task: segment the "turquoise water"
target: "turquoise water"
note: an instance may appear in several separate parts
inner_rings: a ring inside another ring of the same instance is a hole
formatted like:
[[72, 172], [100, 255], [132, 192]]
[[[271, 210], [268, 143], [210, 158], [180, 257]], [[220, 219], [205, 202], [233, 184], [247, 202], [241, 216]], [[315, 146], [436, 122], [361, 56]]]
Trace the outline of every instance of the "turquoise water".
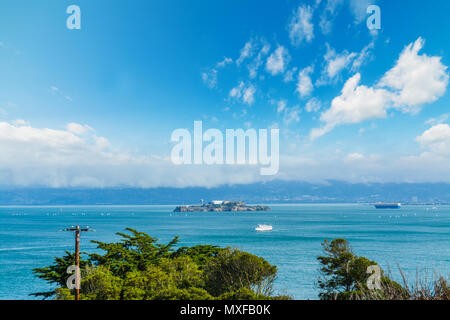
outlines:
[[[54, 256], [60, 256], [67, 250], [73, 250], [74, 242], [73, 233], [58, 231], [72, 225], [88, 225], [97, 231], [82, 234], [81, 250], [91, 251], [96, 247], [88, 240], [114, 241], [120, 238], [114, 234], [128, 226], [145, 232], [165, 243], [176, 235], [180, 236], [181, 245], [211, 244], [235, 247], [263, 257], [280, 268], [276, 286], [278, 293], [287, 293], [298, 299], [317, 299], [316, 280], [318, 276], [316, 257], [321, 254], [321, 242], [326, 238], [344, 237], [350, 241], [356, 253], [377, 261], [385, 269], [391, 267], [394, 278], [398, 279], [397, 262], [412, 282], [416, 278], [416, 271], [423, 275], [427, 273], [430, 279], [434, 273], [450, 275], [450, 206], [406, 206], [401, 209], [377, 210], [367, 205], [271, 205], [272, 211], [260, 213], [172, 213], [174, 206], [54, 207], [0, 207], [0, 299], [31, 299], [29, 293], [46, 290], [49, 286], [43, 281], [34, 277], [31, 270], [51, 263]], [[253, 230], [259, 224], [273, 224], [273, 232], [259, 233]]]

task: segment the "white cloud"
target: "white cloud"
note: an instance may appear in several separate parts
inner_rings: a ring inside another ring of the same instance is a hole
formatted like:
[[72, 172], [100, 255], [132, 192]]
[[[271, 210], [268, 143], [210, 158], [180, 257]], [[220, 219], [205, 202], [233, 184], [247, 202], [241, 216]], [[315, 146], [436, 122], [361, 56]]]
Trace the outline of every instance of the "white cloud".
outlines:
[[327, 50], [326, 54], [324, 56], [324, 66], [321, 78], [317, 80], [316, 85], [323, 85], [327, 84], [332, 81], [339, 79], [339, 76], [344, 70], [349, 69], [354, 72], [358, 71], [371, 57], [371, 51], [374, 47], [374, 42], [372, 41], [359, 52], [349, 52], [345, 50], [340, 53], [336, 53], [335, 49], [331, 48], [328, 43], [326, 44]]
[[432, 125], [442, 124], [442, 123], [446, 122], [449, 117], [449, 114], [447, 113], [445, 114], [443, 114], [435, 118], [431, 118], [426, 121], [425, 124]]
[[256, 92], [256, 89], [254, 85], [250, 84], [246, 86], [242, 80], [239, 84], [230, 91], [229, 96], [234, 99], [240, 101], [249, 105], [252, 105], [254, 102], [254, 96]]
[[346, 50], [339, 54], [335, 53], [337, 52], [327, 44], [327, 52], [324, 57], [326, 63], [324, 72], [325, 72], [329, 79], [333, 79], [343, 70], [349, 66], [353, 59], [358, 55], [354, 52], [350, 53]]
[[244, 82], [241, 81], [237, 86], [231, 89], [230, 93], [230, 97], [235, 98], [240, 98], [242, 95], [242, 91], [245, 85]]
[[[258, 166], [174, 166], [168, 157], [161, 155], [148, 155], [133, 156], [126, 152], [112, 147], [106, 138], [97, 137], [90, 132], [80, 136], [66, 130], [42, 129], [29, 126], [18, 126], [5, 122], [0, 122], [0, 177], [3, 185], [26, 186], [40, 185], [54, 187], [110, 187], [119, 186], [142, 187], [159, 187], [163, 186], [178, 187], [196, 186], [211, 187], [225, 184], [251, 183], [264, 180], [260, 175]], [[313, 155], [304, 154], [291, 156], [283, 154], [280, 159], [280, 173], [273, 179], [300, 180], [315, 182], [330, 179], [354, 182], [408, 182], [450, 182], [450, 163], [449, 159], [450, 127], [446, 125], [439, 125], [424, 132], [417, 140], [425, 150], [423, 154], [401, 158], [353, 153], [334, 155], [325, 150], [323, 154], [319, 151]], [[293, 121], [298, 121], [295, 113], [298, 109], [293, 108]], [[273, 127], [278, 128], [276, 122]]]
[[289, 37], [292, 45], [297, 46], [301, 45], [304, 42], [311, 42], [314, 37], [314, 26], [312, 22], [313, 10], [310, 6], [299, 6], [294, 13], [288, 26]]
[[310, 75], [313, 71], [314, 70], [312, 66], [310, 66], [300, 71], [299, 73], [296, 91], [300, 94], [300, 97], [304, 97], [309, 95], [313, 90], [314, 89]]
[[247, 105], [252, 105], [254, 102], [254, 95], [256, 91], [256, 89], [253, 85], [249, 85], [244, 91], [243, 96], [243, 102], [249, 104]]
[[425, 148], [434, 154], [450, 156], [450, 126], [447, 124], [437, 124], [427, 130], [421, 135], [416, 138], [416, 141], [419, 142], [422, 148]]
[[306, 103], [305, 110], [308, 112], [316, 112], [320, 110], [321, 106], [321, 102], [316, 98], [312, 98]]
[[232, 63], [233, 62], [232, 58], [224, 57], [224, 59], [216, 64], [216, 67], [219, 68], [225, 67], [227, 65]]
[[294, 75], [296, 72], [298, 68], [297, 67], [293, 67], [293, 68], [285, 72], [283, 80], [285, 82], [290, 82], [294, 80]]
[[78, 187], [112, 187], [119, 186], [142, 187], [158, 187], [165, 186], [176, 187], [199, 186], [210, 187], [222, 184], [241, 183], [250, 183], [261, 179], [258, 166], [176, 166], [171, 163], [170, 158], [158, 155], [138, 156], [133, 156], [125, 151], [112, 148], [106, 138], [91, 134], [80, 136], [66, 130], [42, 129], [29, 126], [18, 126], [5, 122], [0, 122], [0, 180], [2, 185], [21, 186]]
[[82, 135], [88, 132], [92, 132], [94, 131], [91, 127], [87, 125], [83, 125], [76, 123], [71, 123], [67, 124], [67, 131], [77, 135]]
[[396, 63], [396, 65], [385, 74], [378, 85], [389, 87], [396, 91], [393, 102], [407, 112], [413, 112], [417, 111], [416, 106], [436, 101], [445, 93], [448, 83], [449, 76], [447, 72], [447, 66], [442, 65], [441, 57], [435, 56], [429, 56], [425, 54], [419, 55], [419, 51], [423, 48], [424, 42], [423, 38], [418, 38], [415, 42], [410, 44], [404, 49]]
[[262, 39], [260, 44], [261, 48], [256, 56], [251, 63], [248, 64], [249, 76], [252, 79], [256, 78], [258, 71], [258, 70], [263, 63], [263, 58], [267, 55], [270, 50], [270, 45], [263, 40]]
[[286, 100], [280, 100], [277, 104], [277, 113], [280, 113], [284, 111], [286, 107], [287, 103]]
[[4, 184], [21, 185], [27, 185], [40, 184], [50, 186], [75, 186], [77, 181], [88, 175], [89, 168], [98, 167], [105, 165], [113, 165], [128, 160], [128, 156], [120, 154], [115, 154], [108, 150], [109, 143], [105, 138], [92, 135], [83, 139], [69, 131], [48, 129], [40, 129], [32, 127], [27, 124], [16, 125], [5, 122], [0, 122], [0, 147], [2, 151], [0, 155], [0, 175]]
[[300, 115], [301, 111], [298, 105], [290, 108], [285, 107], [284, 110], [283, 108], [284, 112], [283, 121], [285, 125], [288, 125], [292, 123], [293, 122], [299, 122], [300, 120]]
[[340, 96], [334, 98], [329, 109], [322, 113], [321, 117], [321, 121], [326, 123], [322, 128], [311, 130], [311, 138], [315, 139], [332, 130], [336, 125], [350, 123], [357, 123], [369, 119], [386, 117], [386, 110], [391, 99], [391, 93], [384, 89], [378, 88], [372, 88], [359, 84], [361, 76], [359, 72], [345, 83]]
[[407, 112], [417, 111], [422, 104], [434, 102], [445, 93], [448, 81], [447, 67], [440, 62], [441, 58], [418, 54], [423, 45], [423, 41], [420, 37], [415, 43], [407, 46], [393, 68], [386, 72], [381, 81], [374, 87], [369, 87], [359, 84], [361, 76], [358, 72], [346, 82], [340, 96], [334, 98], [329, 109], [322, 113], [321, 121], [325, 123], [322, 127], [313, 129], [310, 134], [311, 139], [317, 138], [333, 129], [337, 125], [349, 123], [358, 123], [368, 119], [385, 118], [387, 109], [395, 107]]
[[247, 42], [246, 42], [244, 46], [240, 51], [240, 55], [238, 59], [236, 60], [236, 64], [239, 65], [246, 59], [250, 57], [254, 54], [254, 42], [252, 39]]
[[370, 50], [374, 48], [374, 41], [373, 41], [363, 48], [359, 54], [357, 54], [357, 55], [353, 61], [351, 69], [353, 71], [355, 71], [359, 70], [362, 65], [368, 61], [371, 57], [371, 52]]
[[323, 34], [329, 34], [331, 31], [333, 22], [332, 21], [335, 16], [337, 13], [338, 8], [343, 4], [344, 0], [327, 0], [326, 6], [321, 15], [319, 25]]
[[213, 89], [217, 87], [217, 73], [218, 73], [216, 69], [212, 69], [210, 70], [201, 74], [203, 83], [208, 87], [208, 88]]
[[282, 46], [278, 46], [278, 47], [268, 58], [266, 64], [266, 70], [273, 75], [276, 75], [284, 72], [290, 59], [289, 53], [288, 53], [287, 49]]
[[365, 159], [365, 156], [363, 154], [357, 153], [351, 153], [353, 154], [349, 154], [345, 157], [345, 161], [349, 162], [360, 161]]
[[16, 119], [18, 120], [14, 120], [13, 123], [16, 126], [25, 126], [29, 124], [24, 120], [22, 119]]

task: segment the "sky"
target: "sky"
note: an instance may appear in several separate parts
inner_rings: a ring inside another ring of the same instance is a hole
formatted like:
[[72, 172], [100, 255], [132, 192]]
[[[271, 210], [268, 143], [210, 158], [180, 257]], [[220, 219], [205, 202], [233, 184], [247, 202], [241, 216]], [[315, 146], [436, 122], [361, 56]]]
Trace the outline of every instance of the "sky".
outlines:
[[[229, 1], [153, 1], [53, 0], [41, 1], [3, 0], [0, 4], [0, 186], [101, 187], [215, 186], [223, 184], [250, 183], [275, 179], [320, 182], [335, 180], [354, 182], [450, 182], [450, 99], [448, 88], [450, 58], [449, 19], [450, 1], [329, 0]], [[174, 165], [170, 158], [172, 148], [171, 133], [180, 127], [193, 131], [194, 121], [202, 121], [204, 129], [280, 129], [279, 172], [272, 176], [261, 176], [259, 165]], [[66, 8], [75, 4], [81, 9], [81, 29], [68, 29]], [[370, 15], [366, 11], [369, 5], [378, 5], [381, 13], [381, 30], [369, 30], [366, 22]]]

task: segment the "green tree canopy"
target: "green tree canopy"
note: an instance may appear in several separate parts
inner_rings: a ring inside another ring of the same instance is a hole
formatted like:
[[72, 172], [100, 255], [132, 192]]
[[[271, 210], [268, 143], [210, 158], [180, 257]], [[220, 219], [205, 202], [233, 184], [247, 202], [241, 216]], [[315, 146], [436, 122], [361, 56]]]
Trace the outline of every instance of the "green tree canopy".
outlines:
[[383, 299], [395, 297], [397, 298], [404, 297], [406, 293], [402, 286], [385, 276], [383, 271], [380, 267], [380, 288], [375, 290], [370, 290], [367, 286], [367, 281], [373, 273], [368, 273], [368, 267], [377, 265], [377, 263], [364, 257], [355, 255], [348, 241], [344, 239], [336, 239], [331, 241], [325, 240], [322, 244], [324, 255], [317, 258], [320, 264], [320, 276], [318, 282], [318, 286], [320, 290], [319, 297], [324, 300], [336, 299], [340, 300], [357, 299]]
[[[246, 299], [250, 297], [254, 299], [273, 299], [273, 282], [277, 273], [277, 268], [261, 258], [246, 252], [208, 245], [175, 248], [178, 242], [177, 236], [167, 244], [161, 244], [147, 234], [127, 227], [127, 233], [118, 233], [122, 240], [110, 243], [93, 241], [102, 252], [87, 254], [87, 259], [81, 261], [82, 274], [80, 293], [80, 298], [88, 300], [136, 300], [159, 299]], [[54, 291], [34, 294], [45, 298], [52, 297], [59, 299], [74, 299], [74, 291], [66, 288], [67, 267], [74, 264], [74, 255], [67, 252], [62, 258], [56, 258], [53, 265], [33, 270], [36, 276], [58, 286]]]

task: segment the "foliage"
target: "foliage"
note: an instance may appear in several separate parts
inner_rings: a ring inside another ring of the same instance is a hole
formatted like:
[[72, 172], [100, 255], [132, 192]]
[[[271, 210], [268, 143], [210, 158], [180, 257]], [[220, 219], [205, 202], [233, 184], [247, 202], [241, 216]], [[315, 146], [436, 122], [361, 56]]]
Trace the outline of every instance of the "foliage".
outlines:
[[237, 291], [242, 288], [251, 289], [257, 294], [268, 295], [272, 295], [272, 286], [277, 273], [277, 267], [271, 265], [264, 259], [242, 251], [228, 249], [219, 252], [215, 259], [211, 259], [205, 269], [207, 287], [213, 295], [218, 296], [227, 293]]
[[379, 288], [370, 290], [367, 286], [367, 281], [371, 274], [366, 272], [368, 267], [377, 263], [364, 257], [356, 256], [347, 240], [343, 239], [336, 239], [331, 241], [326, 240], [322, 243], [324, 255], [317, 258], [321, 265], [320, 270], [321, 276], [318, 281], [318, 286], [320, 290], [319, 297], [324, 300], [448, 300], [450, 297], [450, 288], [449, 283], [445, 278], [441, 277], [431, 282], [427, 281], [416, 281], [416, 285], [410, 288], [400, 268], [400, 271], [403, 277], [403, 286], [392, 280], [381, 271]]
[[202, 270], [205, 266], [207, 261], [212, 257], [217, 257], [218, 253], [226, 249], [215, 246], [209, 245], [199, 245], [192, 247], [182, 247], [180, 248], [172, 254], [172, 257], [185, 256], [190, 257]]
[[[64, 256], [54, 258], [54, 264], [46, 267], [33, 269], [33, 272], [37, 277], [46, 281], [49, 283], [54, 284], [65, 287], [68, 276], [67, 272], [67, 268], [72, 265], [75, 265], [75, 253], [71, 253], [66, 251]], [[30, 294], [36, 296], [40, 296], [45, 299], [50, 297], [56, 294], [54, 290], [46, 292], [41, 292]], [[89, 261], [84, 260], [80, 257], [80, 269], [85, 268]], [[81, 252], [80, 255], [85, 253]]]
[[[127, 228], [128, 233], [117, 233], [123, 238], [117, 243], [108, 243], [93, 241], [103, 253], [90, 253], [87, 260], [82, 260], [82, 275], [80, 293], [80, 300], [117, 300], [182, 299], [186, 300], [193, 299], [199, 300], [218, 299], [273, 299], [273, 282], [276, 276], [277, 268], [261, 258], [246, 252], [207, 245], [175, 248], [178, 242], [177, 236], [167, 244], [161, 244], [147, 234]], [[40, 278], [59, 286], [54, 291], [43, 294], [35, 294], [62, 300], [74, 300], [74, 291], [66, 288], [66, 268], [74, 263], [74, 255], [67, 252], [63, 258], [55, 258], [55, 263], [47, 267], [34, 269], [34, 273]], [[289, 297], [278, 297], [282, 299]]]
[[350, 245], [345, 239], [336, 239], [331, 241], [325, 240], [322, 244], [325, 255], [317, 258], [321, 265], [320, 271], [321, 277], [318, 281], [318, 286], [321, 291], [319, 297], [324, 300], [333, 299], [346, 299], [360, 289], [361, 285], [366, 283], [370, 275], [366, 273], [367, 268], [372, 265], [376, 265], [376, 262], [370, 260], [364, 257], [359, 257], [354, 254]]

